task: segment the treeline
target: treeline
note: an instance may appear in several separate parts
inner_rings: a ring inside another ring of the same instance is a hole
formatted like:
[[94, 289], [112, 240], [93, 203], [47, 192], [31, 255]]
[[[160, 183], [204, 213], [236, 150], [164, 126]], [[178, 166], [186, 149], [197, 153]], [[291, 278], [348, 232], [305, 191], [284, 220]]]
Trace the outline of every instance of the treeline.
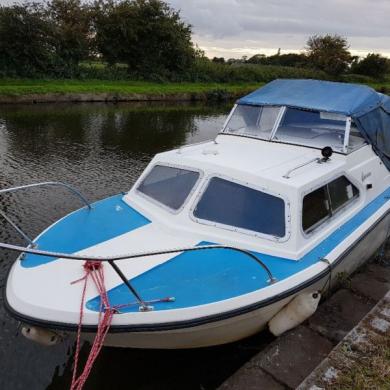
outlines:
[[382, 79], [389, 71], [389, 61], [378, 54], [370, 54], [363, 59], [352, 56], [346, 39], [336, 35], [314, 36], [309, 38], [305, 52], [300, 54], [277, 54], [270, 56], [259, 54], [249, 58], [226, 60], [222, 58], [208, 59], [202, 51], [193, 44], [191, 26], [182, 20], [179, 13], [162, 0], [98, 0], [87, 2], [79, 0], [49, 0], [44, 3], [19, 3], [9, 6], [0, 6], [0, 77], [49, 78], [129, 79], [163, 81], [242, 82], [257, 82], [268, 81], [278, 77], [297, 78], [340, 78], [352, 73]]
[[98, 60], [103, 61], [112, 66], [118, 63], [125, 64], [129, 73], [139, 76], [149, 76], [153, 73], [163, 76], [186, 71], [196, 58], [196, 51], [191, 40], [191, 27], [181, 20], [179, 14], [165, 3], [158, 0], [98, 0], [92, 3], [85, 3], [79, 0], [52, 0], [45, 3], [26, 3], [0, 7], [0, 72], [4, 75], [12, 76], [35, 77], [41, 75], [52, 75], [60, 77], [74, 77], [80, 72], [79, 65], [82, 61]]
[[221, 57], [213, 57], [212, 62], [222, 64], [250, 64], [279, 66], [315, 69], [323, 71], [328, 75], [332, 77], [337, 77], [351, 75], [361, 75], [371, 77], [377, 79], [383, 79], [390, 71], [390, 60], [377, 53], [370, 53], [363, 57], [353, 56], [349, 50], [349, 45], [347, 39], [338, 35], [328, 35], [321, 36], [314, 35], [308, 39], [304, 53], [293, 53], [281, 54], [280, 48], [276, 54], [268, 56], [261, 54], [257, 54], [249, 58], [245, 56], [240, 59], [230, 59], [226, 60]]

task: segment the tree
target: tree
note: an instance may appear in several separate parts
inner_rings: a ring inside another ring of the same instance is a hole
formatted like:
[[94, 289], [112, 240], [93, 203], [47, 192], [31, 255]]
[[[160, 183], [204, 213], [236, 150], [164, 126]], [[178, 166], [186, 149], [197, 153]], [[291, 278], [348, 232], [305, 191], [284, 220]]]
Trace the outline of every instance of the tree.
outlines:
[[80, 0], [53, 0], [47, 3], [47, 15], [53, 26], [53, 33], [55, 41], [55, 48], [57, 57], [58, 67], [69, 73], [77, 67], [80, 61], [88, 58], [90, 49], [91, 37], [91, 13], [88, 5], [82, 4]]
[[296, 67], [303, 67], [307, 66], [308, 60], [306, 54], [288, 53], [286, 54], [277, 54], [269, 56], [268, 57], [263, 54], [257, 54], [248, 59], [248, 63], [256, 64], [269, 65], [283, 66]]
[[358, 59], [352, 64], [351, 71], [353, 73], [360, 74], [376, 78], [381, 79], [389, 72], [390, 68], [390, 61], [386, 58], [378, 54], [373, 53], [369, 53], [366, 57], [362, 59]]
[[191, 26], [182, 21], [178, 12], [173, 10], [169, 5], [159, 0], [125, 0], [118, 2], [100, 0], [96, 5], [95, 25], [96, 37], [96, 46], [106, 60], [111, 64], [122, 62], [127, 64], [130, 72], [149, 77], [153, 74], [164, 75], [171, 73], [183, 73], [192, 65], [195, 58], [195, 51], [191, 39]]
[[329, 74], [329, 75], [338, 76], [346, 72], [352, 60], [347, 39], [338, 35], [332, 35], [328, 34], [323, 36], [316, 35], [312, 36], [308, 39], [306, 49], [309, 63], [315, 68], [322, 70]]
[[55, 61], [55, 47], [52, 34], [52, 25], [45, 19], [45, 10], [42, 5], [34, 4], [25, 4], [21, 5], [15, 5], [8, 7], [4, 6], [0, 7], [0, 68], [3, 74], [30, 77], [46, 73], [53, 69]]
[[263, 54], [255, 54], [254, 56], [250, 57], [247, 61], [248, 63], [255, 64], [266, 64], [267, 60], [267, 57]]

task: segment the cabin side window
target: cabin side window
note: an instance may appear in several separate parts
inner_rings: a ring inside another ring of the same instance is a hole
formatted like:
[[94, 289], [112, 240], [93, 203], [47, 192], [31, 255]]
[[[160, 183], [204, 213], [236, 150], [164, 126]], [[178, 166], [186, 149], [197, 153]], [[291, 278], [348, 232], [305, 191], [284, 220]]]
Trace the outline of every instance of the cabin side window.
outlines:
[[217, 177], [212, 177], [209, 182], [208, 185], [193, 212], [194, 217], [198, 219], [231, 227], [235, 230], [239, 229], [243, 229], [280, 238], [286, 236], [285, 208], [285, 204], [284, 200], [276, 196], [233, 182]]
[[353, 151], [367, 144], [367, 143], [354, 122], [352, 121], [351, 125], [349, 138], [348, 151]]
[[200, 176], [199, 172], [178, 168], [160, 165], [155, 165], [137, 188], [137, 191], [173, 210], [179, 210], [187, 199], [194, 187]]
[[302, 228], [305, 233], [309, 233], [344, 207], [350, 203], [359, 196], [358, 190], [345, 176], [341, 176], [326, 185], [319, 188], [308, 194], [303, 198], [302, 215]]

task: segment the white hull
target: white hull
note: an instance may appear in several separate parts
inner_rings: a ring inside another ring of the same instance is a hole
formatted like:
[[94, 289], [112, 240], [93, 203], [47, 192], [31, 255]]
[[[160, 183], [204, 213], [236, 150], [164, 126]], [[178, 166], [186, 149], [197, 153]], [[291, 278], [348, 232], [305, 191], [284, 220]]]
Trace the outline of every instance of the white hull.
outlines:
[[[166, 331], [115, 333], [109, 333], [105, 341], [105, 346], [152, 349], [176, 349], [195, 348], [220, 345], [233, 342], [253, 335], [264, 329], [271, 318], [284, 306], [298, 294], [297, 293], [282, 300], [251, 312], [224, 320], [210, 323], [204, 325]], [[384, 219], [352, 248], [332, 271], [332, 285], [337, 284], [337, 274], [349, 275], [373, 256], [387, 238], [390, 220], [390, 214]], [[299, 292], [321, 290], [328, 281], [329, 276], [327, 275], [312, 285]], [[86, 333], [82, 336], [87, 340], [91, 341], [95, 335]]]

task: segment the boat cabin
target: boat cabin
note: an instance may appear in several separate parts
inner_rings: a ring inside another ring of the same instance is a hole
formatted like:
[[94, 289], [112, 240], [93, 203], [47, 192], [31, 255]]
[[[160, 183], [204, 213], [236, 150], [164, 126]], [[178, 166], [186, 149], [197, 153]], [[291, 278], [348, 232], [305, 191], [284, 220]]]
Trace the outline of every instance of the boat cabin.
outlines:
[[220, 133], [214, 141], [189, 146], [157, 155], [125, 199], [147, 215], [174, 229], [199, 235], [201, 241], [241, 245], [262, 253], [272, 253], [288, 259], [298, 259], [341, 225], [388, 184], [389, 172], [366, 133], [362, 133], [361, 116], [366, 114], [368, 104], [372, 111], [375, 97], [380, 103], [384, 97], [367, 87], [311, 80], [277, 80], [237, 101]]

